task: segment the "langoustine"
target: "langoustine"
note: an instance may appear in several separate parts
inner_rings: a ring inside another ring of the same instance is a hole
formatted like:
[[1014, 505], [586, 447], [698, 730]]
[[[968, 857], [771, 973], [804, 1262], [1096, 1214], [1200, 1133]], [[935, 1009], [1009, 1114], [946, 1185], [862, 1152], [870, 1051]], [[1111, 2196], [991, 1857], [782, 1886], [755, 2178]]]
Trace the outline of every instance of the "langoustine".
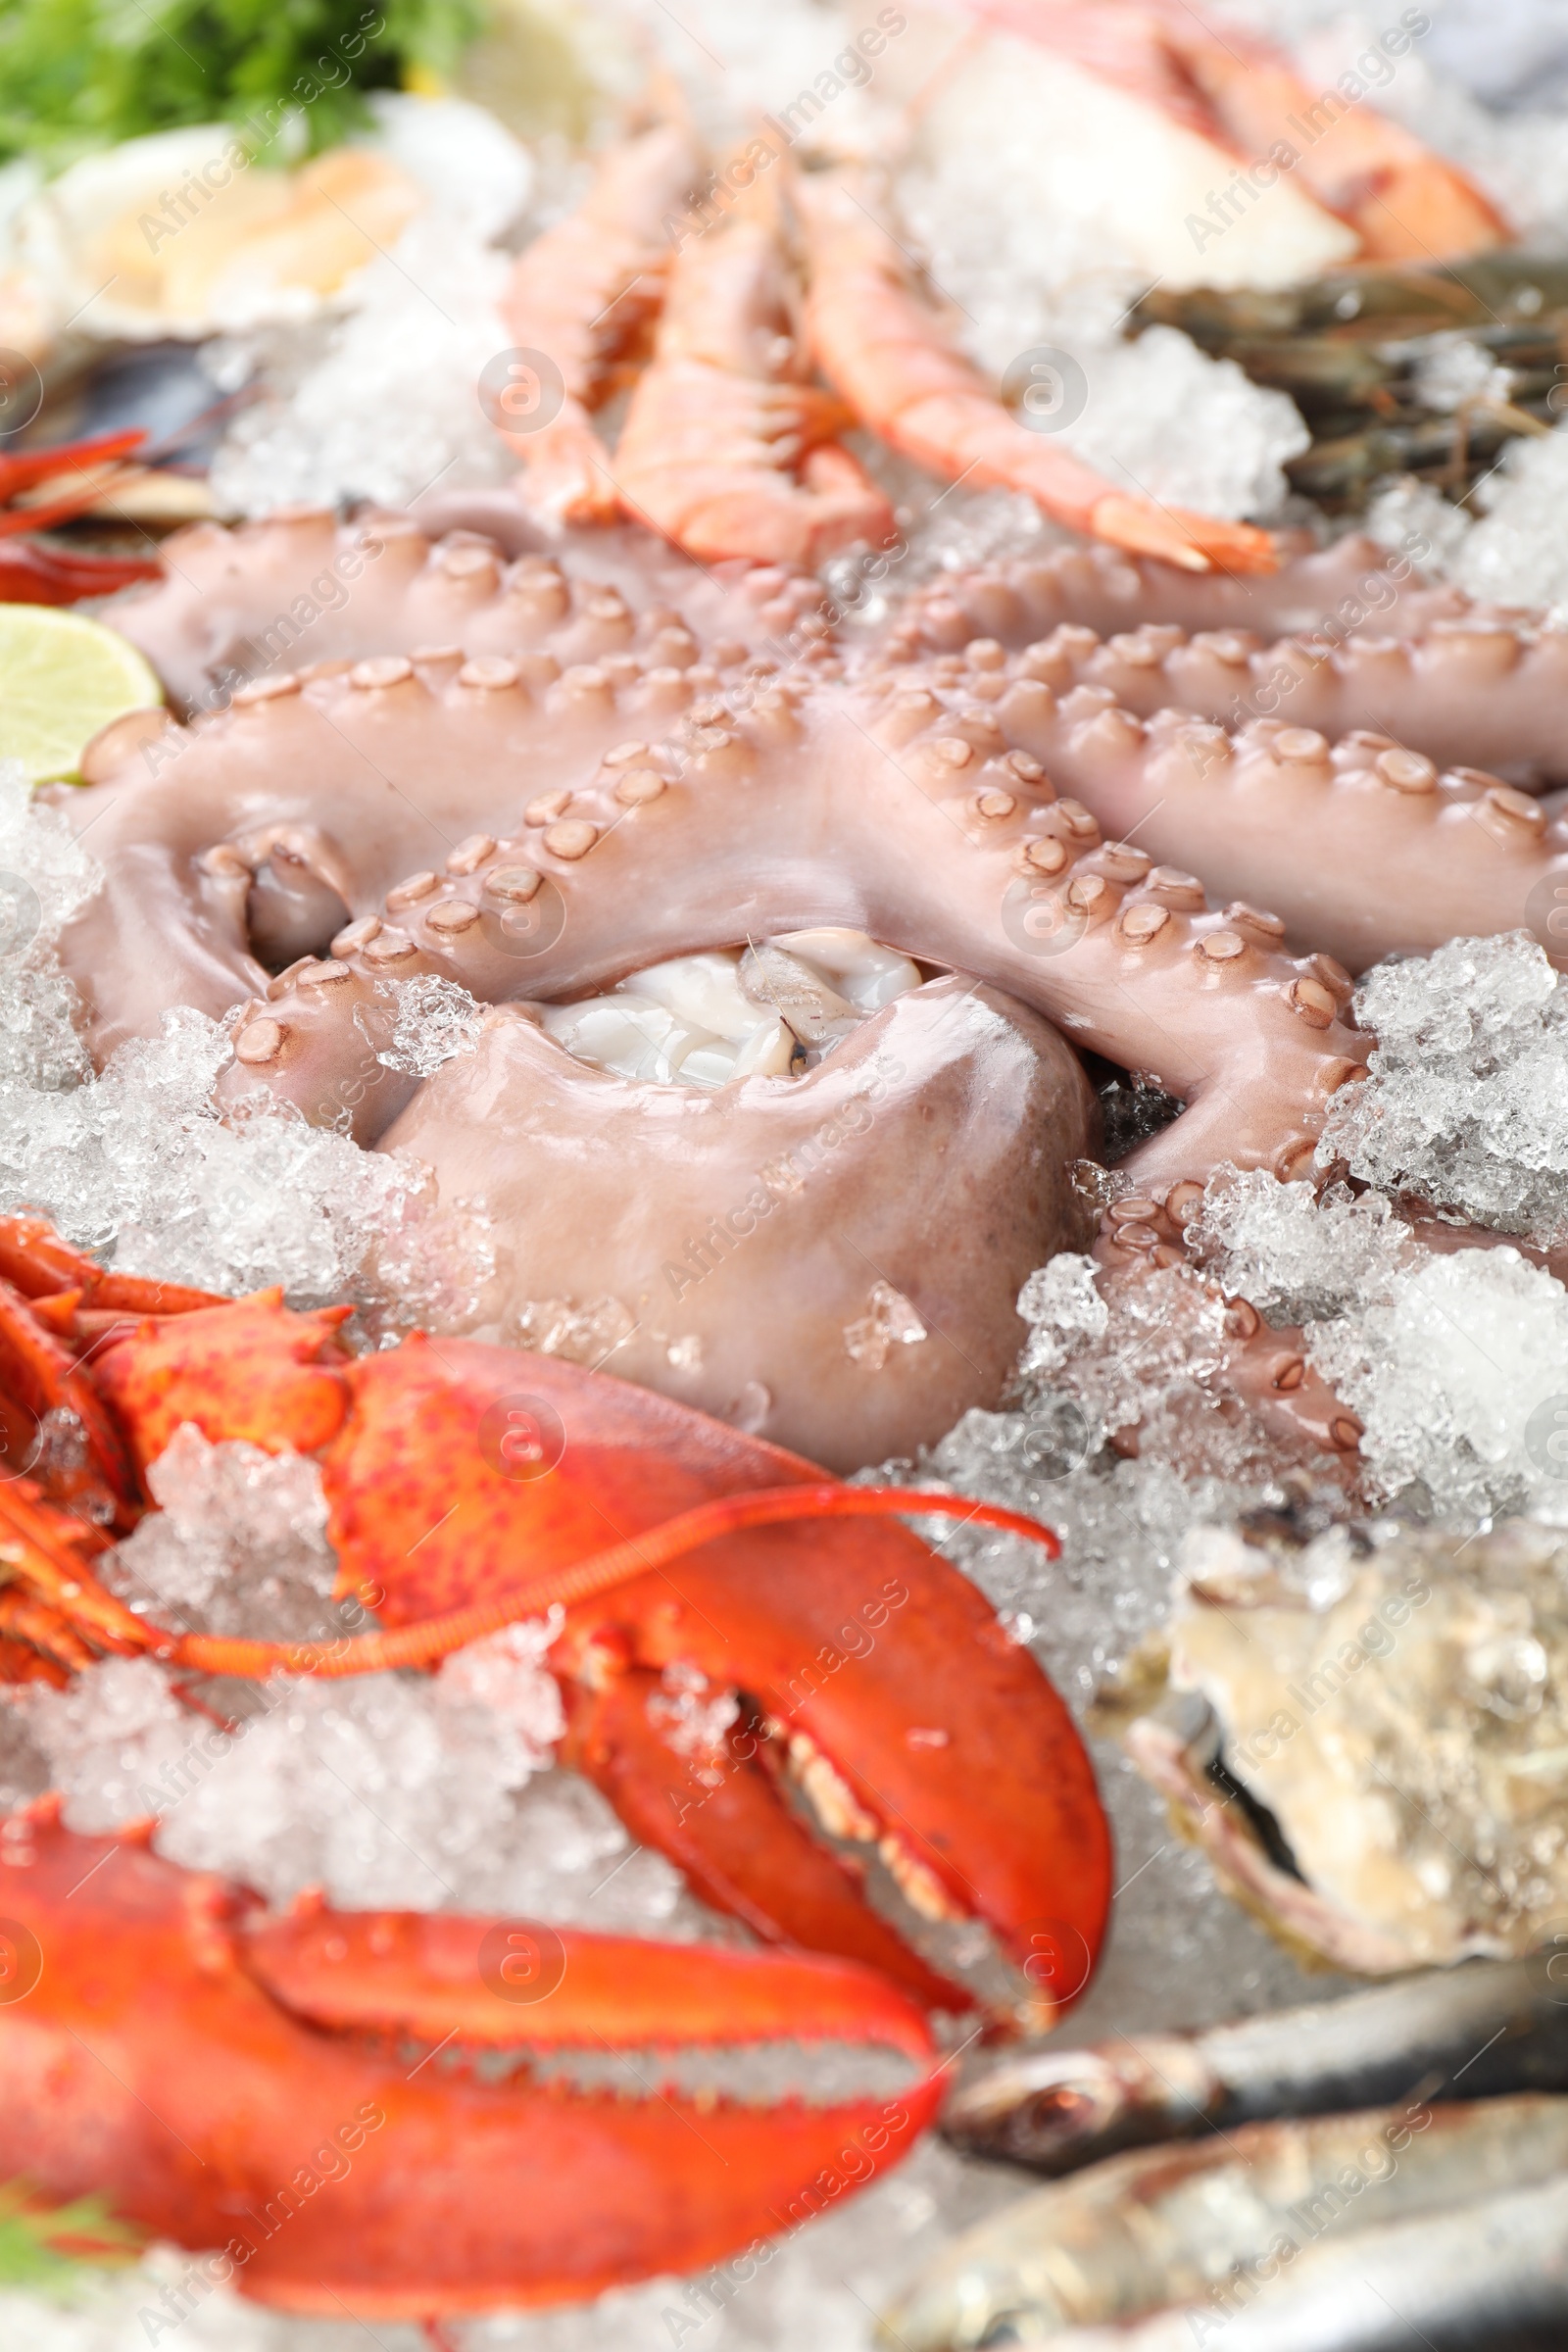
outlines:
[[807, 317], [812, 349], [823, 371], [866, 425], [893, 448], [943, 477], [1014, 488], [1030, 496], [1054, 519], [1114, 546], [1156, 557], [1180, 570], [1268, 573], [1278, 561], [1268, 532], [1172, 508], [1115, 488], [1056, 444], [1031, 432], [1010, 414], [916, 289], [907, 257], [880, 219], [875, 190], [866, 179], [852, 187], [848, 172], [796, 180], [806, 224], [810, 275]]
[[653, 359], [639, 379], [615, 452], [613, 472], [622, 505], [701, 562], [737, 557], [814, 568], [837, 551], [862, 541], [879, 547], [895, 535], [891, 504], [836, 437], [854, 417], [807, 380], [809, 368], [783, 244], [778, 178], [760, 177], [715, 223], [687, 235], [673, 261]]
[[616, 492], [589, 414], [613, 390], [613, 365], [631, 351], [662, 304], [671, 253], [666, 222], [682, 212], [702, 169], [702, 156], [679, 106], [662, 108], [656, 118], [605, 152], [583, 204], [529, 243], [514, 266], [502, 301], [503, 317], [523, 355], [494, 397], [498, 428], [523, 462], [522, 495], [536, 513], [555, 524], [611, 522], [617, 512]]

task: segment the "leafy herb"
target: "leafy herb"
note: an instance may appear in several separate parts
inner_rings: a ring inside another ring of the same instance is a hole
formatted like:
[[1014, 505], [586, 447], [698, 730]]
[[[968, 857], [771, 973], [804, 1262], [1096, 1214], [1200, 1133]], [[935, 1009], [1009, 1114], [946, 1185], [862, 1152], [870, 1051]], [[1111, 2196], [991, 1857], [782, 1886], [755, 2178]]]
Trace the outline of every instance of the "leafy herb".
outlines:
[[0, 2183], [0, 2289], [21, 2289], [47, 2295], [64, 2294], [78, 2286], [93, 2268], [128, 2266], [139, 2260], [148, 2240], [136, 2227], [113, 2217], [99, 2196], [87, 2196], [54, 2209], [24, 2180]]
[[258, 150], [290, 119], [301, 124], [304, 146], [312, 153], [334, 143], [366, 120], [366, 90], [433, 84], [445, 76], [484, 22], [484, 0], [0, 0], [0, 159], [38, 150], [54, 165], [144, 133], [189, 124], [230, 121]]

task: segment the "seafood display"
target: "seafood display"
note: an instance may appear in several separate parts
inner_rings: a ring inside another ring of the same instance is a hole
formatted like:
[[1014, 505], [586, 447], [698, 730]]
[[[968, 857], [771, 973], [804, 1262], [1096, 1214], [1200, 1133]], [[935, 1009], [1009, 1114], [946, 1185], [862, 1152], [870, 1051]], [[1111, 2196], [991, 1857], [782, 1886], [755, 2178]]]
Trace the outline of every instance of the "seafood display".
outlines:
[[[50, 300], [0, 370], [42, 406], [3, 430], [0, 703], [39, 668], [37, 756], [0, 763], [0, 2199], [51, 2245], [79, 2209], [164, 2259], [216, 2258], [272, 2352], [345, 2320], [464, 2351], [710, 2340], [722, 2352], [823, 2343], [1326, 2352], [1546, 2347], [1568, 2328], [1568, 2026], [1563, 2023], [1568, 1143], [1554, 1096], [1568, 1018], [1568, 607], [1454, 558], [1537, 482], [1550, 530], [1565, 268], [1472, 100], [1424, 113], [1427, 20], [1411, 9], [1318, 90], [1335, 31], [1200, 23], [1180, 0], [1018, 0], [613, 24], [492, 10], [496, 111], [376, 69], [343, 103], [350, 145], [300, 116], [275, 143], [173, 114], [19, 170], [0, 248]], [[121, 424], [117, 371], [173, 338], [180, 421]], [[156, 540], [134, 484], [172, 451], [205, 518]], [[496, 119], [539, 41], [550, 131]], [[52, 688], [40, 629], [78, 631], [82, 680]], [[822, 2251], [851, 2193], [876, 2259]]]

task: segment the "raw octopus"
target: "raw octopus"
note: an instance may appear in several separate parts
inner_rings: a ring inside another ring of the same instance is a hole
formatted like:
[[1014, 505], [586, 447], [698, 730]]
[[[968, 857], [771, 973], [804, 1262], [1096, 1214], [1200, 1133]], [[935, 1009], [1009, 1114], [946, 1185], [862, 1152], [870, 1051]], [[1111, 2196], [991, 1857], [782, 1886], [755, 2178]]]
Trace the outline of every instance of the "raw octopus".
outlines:
[[[791, 667], [699, 636], [524, 557], [507, 575], [467, 539], [421, 562], [409, 586], [422, 647], [259, 679], [193, 731], [133, 715], [89, 750], [89, 788], [71, 799], [107, 877], [63, 943], [100, 1056], [184, 1004], [235, 1022], [225, 1100], [262, 1091], [387, 1149], [406, 1144], [439, 1168], [445, 1197], [486, 1196], [508, 1234], [517, 1281], [505, 1309], [529, 1321], [539, 1301], [615, 1302], [616, 1368], [843, 1465], [933, 1441], [967, 1403], [995, 1402], [1021, 1335], [1009, 1302], [1028, 1265], [1083, 1238], [1068, 1171], [1095, 1149], [1094, 1111], [1075, 1064], [1038, 1015], [1121, 1067], [1151, 1073], [1186, 1108], [1126, 1163], [1144, 1188], [1202, 1179], [1223, 1160], [1290, 1174], [1310, 1163], [1332, 1094], [1363, 1073], [1367, 1042], [1343, 1019], [1350, 983], [1331, 957], [1287, 956], [1281, 920], [1242, 900], [1213, 907], [1194, 875], [1103, 835], [1082, 801], [1059, 797], [1028, 741], [1054, 742], [1050, 690], [983, 643], [958, 678], [937, 663], [844, 667], [814, 634]], [[624, 1082], [586, 1072], [505, 1004], [585, 995], [651, 962], [835, 925], [962, 976], [887, 1005], [818, 1069], [661, 1105]], [[427, 1080], [388, 1068], [376, 1028], [409, 985], [454, 984], [495, 1007], [471, 1057]], [[752, 1242], [760, 1171], [860, 1119], [866, 1144]], [[931, 1168], [951, 1168], [952, 1207], [933, 1246]], [[491, 648], [466, 658], [456, 633], [464, 606]], [[1289, 1410], [1329, 1431], [1336, 1418], [1309, 1390]], [[147, 616], [182, 619], [180, 598], [163, 591], [139, 609]], [[597, 1136], [605, 1194], [584, 1194], [582, 1168]], [[845, 1344], [879, 1309], [887, 1347]], [[721, 1268], [691, 1257], [719, 1219]], [[237, 542], [276, 553], [267, 529]]]

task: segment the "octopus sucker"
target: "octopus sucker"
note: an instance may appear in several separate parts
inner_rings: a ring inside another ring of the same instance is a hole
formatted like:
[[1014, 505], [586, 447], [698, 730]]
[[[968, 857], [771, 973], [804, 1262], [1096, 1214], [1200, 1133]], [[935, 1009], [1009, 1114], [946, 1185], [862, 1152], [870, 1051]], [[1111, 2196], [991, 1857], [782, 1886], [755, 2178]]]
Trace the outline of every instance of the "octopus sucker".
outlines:
[[1347, 635], [1296, 635], [1268, 643], [1251, 630], [1185, 630], [1150, 621], [1102, 639], [1081, 622], [1064, 623], [1040, 642], [1036, 657], [1061, 690], [1077, 685], [1108, 692], [1119, 706], [1145, 718], [1163, 709], [1181, 710], [1235, 730], [1268, 716], [1285, 726], [1316, 730], [1333, 741], [1357, 732], [1380, 734], [1445, 767], [1475, 766], [1526, 787], [1568, 781], [1562, 715], [1568, 709], [1568, 629], [1478, 616], [1437, 618], [1419, 635], [1383, 634], [1373, 625]]
[[320, 662], [449, 650], [516, 659], [547, 645], [559, 664], [627, 657], [682, 668], [697, 662], [699, 632], [710, 666], [723, 672], [746, 660], [799, 657], [826, 632], [820, 584], [793, 566], [733, 565], [707, 572], [640, 528], [622, 526], [547, 542], [512, 496], [492, 493], [431, 510], [428, 532], [408, 514], [370, 509], [342, 523], [324, 510], [290, 510], [230, 529], [204, 522], [177, 533], [166, 544], [167, 576], [148, 590], [115, 600], [108, 617], [155, 664], [176, 707], [186, 714], [220, 712], [237, 694]]
[[1033, 641], [1067, 621], [1090, 628], [1102, 637], [1151, 624], [1173, 624], [1186, 631], [1248, 630], [1271, 639], [1336, 627], [1346, 632], [1373, 625], [1384, 635], [1420, 636], [1441, 621], [1529, 621], [1530, 615], [1477, 605], [1456, 587], [1425, 585], [1415, 567], [1419, 556], [1396, 554], [1363, 534], [1350, 534], [1320, 550], [1306, 534], [1281, 533], [1275, 539], [1281, 564], [1272, 574], [1236, 577], [1218, 570], [1200, 575], [1103, 546], [1073, 544], [951, 575], [912, 594], [894, 624], [894, 634], [910, 646], [953, 652], [976, 635], [996, 637], [1012, 647]]
[[[1323, 951], [1356, 972], [1391, 953], [1429, 953], [1450, 938], [1527, 928], [1555, 949], [1549, 921], [1568, 883], [1568, 830], [1541, 802], [1496, 776], [1467, 767], [1445, 770], [1389, 733], [1355, 729], [1334, 743], [1315, 728], [1263, 718], [1232, 734], [1188, 712], [1159, 708], [1147, 720], [1118, 704], [1109, 685], [1073, 685], [1069, 653], [1048, 640], [1000, 670], [989, 664], [991, 641], [982, 641], [981, 691], [1001, 696], [985, 708], [1004, 737], [1040, 760], [1059, 786], [1076, 794], [1105, 831], [1135, 839], [1156, 859], [1186, 859], [1216, 896], [1260, 903], [1274, 922], [1249, 908], [1242, 927]], [[970, 679], [960, 675], [948, 685], [956, 702]]]
[[[1201, 1187], [1190, 1181], [1171, 1186], [1160, 1198], [1136, 1193], [1121, 1197], [1103, 1216], [1094, 1247], [1100, 1293], [1110, 1303], [1146, 1283], [1151, 1273], [1177, 1270], [1225, 1303], [1223, 1355], [1213, 1399], [1222, 1417], [1243, 1412], [1264, 1432], [1275, 1459], [1310, 1465], [1316, 1475], [1351, 1480], [1355, 1473], [1363, 1428], [1309, 1362], [1305, 1336], [1298, 1328], [1270, 1325], [1245, 1298], [1225, 1296], [1199, 1267], [1187, 1249], [1187, 1228], [1203, 1201]], [[1111, 1432], [1112, 1446], [1126, 1455], [1139, 1451], [1139, 1431], [1128, 1429]]]

